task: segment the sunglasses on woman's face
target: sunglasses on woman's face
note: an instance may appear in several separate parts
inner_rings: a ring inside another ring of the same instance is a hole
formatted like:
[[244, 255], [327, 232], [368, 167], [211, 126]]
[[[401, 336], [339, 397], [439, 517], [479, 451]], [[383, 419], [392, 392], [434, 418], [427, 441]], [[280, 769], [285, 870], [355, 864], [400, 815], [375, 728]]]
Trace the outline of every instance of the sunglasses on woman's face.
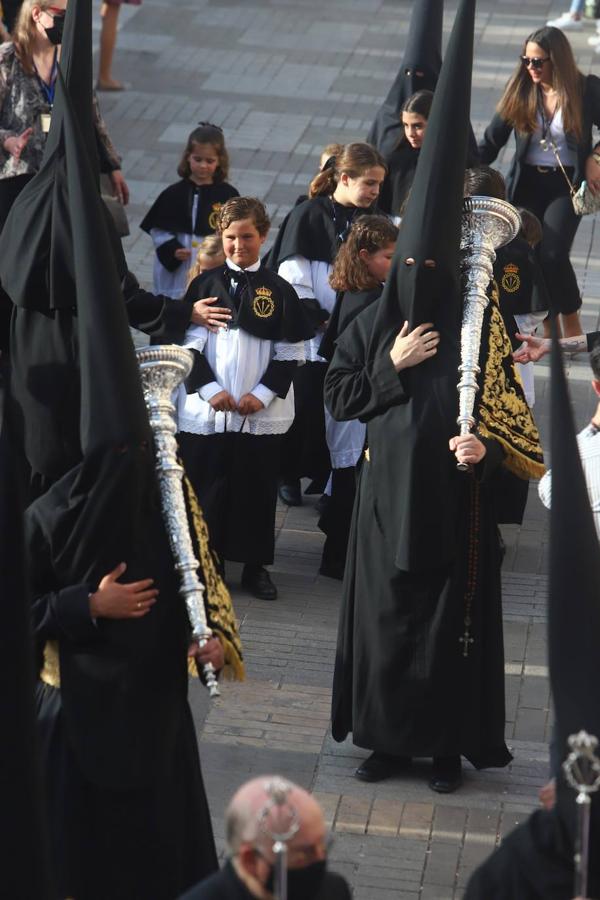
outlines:
[[546, 62], [548, 62], [550, 58], [548, 57], [544, 58], [534, 57], [521, 56], [521, 60], [523, 65], [527, 68], [531, 68], [535, 70], [540, 70]]

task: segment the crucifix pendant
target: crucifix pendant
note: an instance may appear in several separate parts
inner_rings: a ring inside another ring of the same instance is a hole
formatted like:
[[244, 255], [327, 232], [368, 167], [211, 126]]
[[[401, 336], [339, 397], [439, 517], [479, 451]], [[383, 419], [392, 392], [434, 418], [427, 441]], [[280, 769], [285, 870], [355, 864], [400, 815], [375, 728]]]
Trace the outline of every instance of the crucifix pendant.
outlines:
[[469, 651], [469, 645], [474, 643], [474, 639], [470, 633], [470, 622], [466, 620], [465, 625], [465, 631], [463, 635], [457, 640], [463, 644], [463, 655], [465, 658], [468, 657]]

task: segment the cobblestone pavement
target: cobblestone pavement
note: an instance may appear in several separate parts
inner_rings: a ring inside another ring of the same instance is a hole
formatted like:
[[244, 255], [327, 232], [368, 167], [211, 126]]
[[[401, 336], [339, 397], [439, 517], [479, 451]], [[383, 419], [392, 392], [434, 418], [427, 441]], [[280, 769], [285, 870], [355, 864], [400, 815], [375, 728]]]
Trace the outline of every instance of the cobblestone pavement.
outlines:
[[[416, 765], [412, 775], [377, 786], [358, 783], [351, 774], [365, 753], [348, 743], [335, 745], [329, 731], [329, 708], [340, 585], [317, 575], [322, 541], [312, 499], [299, 509], [279, 511], [275, 578], [280, 589], [280, 602], [268, 604], [249, 598], [239, 588], [238, 567], [231, 567], [231, 583], [245, 644], [248, 678], [243, 685], [224, 685], [222, 700], [210, 708], [202, 689], [191, 687], [203, 764], [220, 846], [223, 842], [222, 809], [236, 785], [255, 774], [278, 771], [317, 792], [336, 837], [331, 864], [349, 878], [358, 900], [447, 900], [460, 896], [470, 872], [537, 803], [537, 790], [546, 778], [550, 716], [545, 640], [547, 519], [533, 486], [523, 528], [505, 528], [508, 550], [504, 570], [507, 707], [507, 736], [515, 761], [506, 770], [466, 771], [464, 788], [450, 797], [434, 795], [427, 789], [428, 764]], [[407, 30], [408, 0], [146, 0], [142, 7], [123, 7], [115, 74], [131, 83], [128, 92], [100, 97], [132, 191], [132, 236], [125, 241], [132, 269], [147, 283], [151, 282], [152, 246], [137, 224], [157, 192], [175, 179], [175, 168], [188, 132], [201, 119], [223, 125], [232, 160], [231, 180], [242, 192], [265, 198], [276, 225], [313, 175], [321, 148], [326, 142], [363, 139], [375, 110], [394, 75]], [[523, 37], [561, 7], [544, 0], [479, 0], [472, 113], [475, 132], [482, 132], [517, 55]], [[600, 269], [595, 219], [582, 221], [573, 254], [584, 295], [584, 328], [597, 328], [600, 299]], [[579, 428], [594, 409], [586, 359], [568, 365]], [[548, 368], [542, 363], [537, 370], [537, 417], [545, 439], [548, 434], [547, 402]], [[593, 68], [594, 56], [586, 41], [591, 25], [571, 39], [584, 72]], [[448, 32], [457, 1], [449, 0], [445, 17]]]

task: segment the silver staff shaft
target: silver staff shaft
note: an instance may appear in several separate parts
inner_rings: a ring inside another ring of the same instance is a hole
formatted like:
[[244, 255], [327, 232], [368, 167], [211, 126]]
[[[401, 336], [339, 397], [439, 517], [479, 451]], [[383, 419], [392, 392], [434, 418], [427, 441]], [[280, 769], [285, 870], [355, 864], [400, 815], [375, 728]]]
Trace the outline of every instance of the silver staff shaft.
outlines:
[[581, 794], [577, 796], [578, 812], [578, 832], [574, 858], [575, 866], [575, 897], [588, 898], [589, 842], [591, 799], [587, 794]]
[[578, 808], [578, 829], [575, 841], [574, 863], [575, 871], [575, 884], [574, 888], [576, 897], [587, 898], [590, 853], [589, 842], [590, 827], [591, 797], [600, 787], [600, 761], [595, 752], [598, 745], [598, 738], [583, 731], [568, 737], [570, 752], [562, 765], [568, 784], [577, 791], [576, 803]]
[[[199, 562], [195, 557], [188, 519], [183, 488], [183, 467], [178, 463], [174, 393], [191, 369], [192, 356], [189, 351], [175, 345], [162, 345], [140, 349], [136, 353], [141, 375], [142, 386], [150, 423], [153, 432], [162, 511], [170, 545], [180, 579], [179, 591], [185, 602], [194, 638], [202, 648], [212, 635], [207, 622], [204, 599], [205, 589], [198, 575]], [[220, 696], [213, 664], [203, 664], [204, 679], [211, 697]]]
[[[457, 420], [460, 436], [469, 434], [475, 426], [474, 410], [480, 372], [479, 361], [484, 314], [488, 304], [487, 291], [493, 275], [493, 265], [496, 255], [494, 250], [512, 240], [518, 233], [521, 222], [517, 211], [507, 202], [488, 197], [471, 197], [465, 199], [462, 226], [461, 249], [463, 253], [463, 268], [466, 281], [461, 334], [461, 362], [459, 368], [460, 380], [457, 386], [459, 394], [459, 414]], [[456, 467], [462, 471], [468, 471], [471, 466], [459, 462]]]
[[275, 859], [274, 864], [274, 896], [275, 900], [287, 900], [288, 895], [287, 884], [287, 844], [283, 841], [276, 841], [273, 846], [273, 851]]

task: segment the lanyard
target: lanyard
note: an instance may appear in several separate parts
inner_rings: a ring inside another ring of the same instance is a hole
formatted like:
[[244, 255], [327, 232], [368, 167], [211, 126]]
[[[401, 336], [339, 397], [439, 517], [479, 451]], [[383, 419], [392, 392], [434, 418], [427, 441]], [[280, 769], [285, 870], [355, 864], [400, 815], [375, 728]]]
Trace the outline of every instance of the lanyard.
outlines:
[[34, 68], [37, 80], [41, 90], [49, 106], [52, 107], [54, 103], [58, 63], [57, 62], [57, 49], [55, 49], [53, 63], [50, 78], [50, 83], [46, 83], [41, 77], [34, 62]]

